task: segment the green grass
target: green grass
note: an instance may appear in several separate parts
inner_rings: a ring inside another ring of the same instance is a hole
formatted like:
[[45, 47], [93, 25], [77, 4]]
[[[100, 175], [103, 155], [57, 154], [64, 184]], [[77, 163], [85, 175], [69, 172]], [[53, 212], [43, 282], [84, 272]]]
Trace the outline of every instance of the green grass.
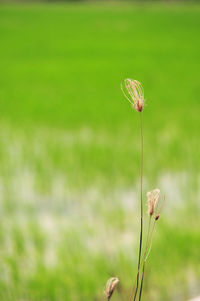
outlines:
[[160, 5], [156, 4], [142, 5], [94, 5], [90, 4], [50, 5], [0, 5], [0, 34], [1, 38], [0, 55], [0, 173], [0, 299], [4, 301], [23, 300], [59, 300], [102, 300], [104, 284], [110, 276], [119, 276], [121, 287], [112, 300], [126, 300], [136, 272], [139, 220], [138, 196], [139, 178], [139, 149], [138, 116], [124, 99], [120, 89], [120, 82], [128, 76], [143, 82], [146, 101], [144, 116], [145, 155], [144, 160], [144, 180], [145, 192], [158, 186], [166, 196], [165, 210], [157, 228], [146, 274], [143, 300], [185, 300], [199, 294], [200, 257], [198, 252], [200, 240], [199, 225], [199, 187], [200, 143], [199, 136], [200, 120], [199, 51], [200, 5]]

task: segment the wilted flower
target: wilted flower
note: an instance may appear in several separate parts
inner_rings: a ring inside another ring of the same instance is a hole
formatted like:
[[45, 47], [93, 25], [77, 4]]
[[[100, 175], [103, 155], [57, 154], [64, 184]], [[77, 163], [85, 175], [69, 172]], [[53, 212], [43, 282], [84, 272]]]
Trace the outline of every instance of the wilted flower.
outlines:
[[121, 84], [121, 88], [124, 95], [132, 105], [135, 110], [141, 113], [144, 107], [144, 91], [142, 86], [140, 82], [136, 80], [129, 79], [125, 79], [124, 82], [124, 84]]
[[160, 191], [159, 189], [155, 189], [149, 192], [147, 192], [147, 201], [148, 209], [148, 213], [151, 217], [154, 213], [154, 211], [160, 196]]
[[117, 277], [113, 277], [111, 278], [107, 281], [105, 291], [105, 295], [107, 299], [107, 300], [111, 300], [110, 299], [116, 287], [119, 282], [119, 279]]

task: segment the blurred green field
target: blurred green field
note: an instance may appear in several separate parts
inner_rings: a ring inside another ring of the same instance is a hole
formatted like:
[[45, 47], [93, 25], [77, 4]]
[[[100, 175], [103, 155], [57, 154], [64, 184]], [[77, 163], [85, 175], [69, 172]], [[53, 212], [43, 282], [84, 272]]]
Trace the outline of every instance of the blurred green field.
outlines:
[[200, 87], [199, 80], [200, 58], [200, 5], [162, 4], [137, 5], [105, 3], [101, 5], [84, 4], [52, 5], [0, 5], [0, 16], [0, 202], [0, 300], [6, 301], [103, 300], [103, 291], [105, 283], [110, 276], [120, 277], [120, 287], [112, 300], [127, 300], [136, 272], [139, 223], [139, 151], [138, 114], [132, 110], [120, 91], [120, 82], [127, 77], [137, 79], [143, 83], [146, 101], [144, 116], [144, 191], [159, 187], [166, 196], [166, 203], [163, 215], [156, 230], [152, 251], [147, 266], [143, 300], [168, 300], [185, 301], [200, 293], [200, 221], [199, 217], [200, 209], [200, 154]]

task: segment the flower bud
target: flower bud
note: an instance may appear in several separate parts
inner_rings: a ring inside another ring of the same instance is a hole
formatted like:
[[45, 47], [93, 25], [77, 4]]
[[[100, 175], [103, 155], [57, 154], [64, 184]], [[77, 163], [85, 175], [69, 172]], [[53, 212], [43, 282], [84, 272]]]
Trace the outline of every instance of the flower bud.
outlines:
[[109, 299], [110, 301], [110, 297], [111, 298], [114, 291], [116, 287], [119, 282], [119, 279], [117, 277], [113, 277], [111, 278], [107, 281], [105, 291], [105, 295], [108, 301]]
[[143, 88], [140, 82], [136, 80], [129, 79], [125, 79], [123, 84], [121, 84], [121, 88], [124, 95], [132, 105], [135, 110], [141, 113], [144, 107], [144, 93]]
[[160, 195], [160, 191], [159, 189], [155, 189], [149, 192], [147, 192], [147, 198], [148, 212], [149, 216], [152, 216], [154, 214], [155, 208], [159, 199]]

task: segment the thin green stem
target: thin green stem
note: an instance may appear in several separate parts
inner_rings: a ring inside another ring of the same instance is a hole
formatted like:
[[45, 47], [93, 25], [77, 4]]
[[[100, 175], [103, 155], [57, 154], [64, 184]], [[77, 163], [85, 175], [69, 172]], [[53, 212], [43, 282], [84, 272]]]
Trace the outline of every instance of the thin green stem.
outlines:
[[[152, 220], [150, 216], [149, 220], [148, 231], [146, 243], [145, 250], [141, 261], [140, 268], [138, 269], [136, 278], [133, 286], [132, 293], [133, 293], [134, 288], [136, 283], [137, 277], [141, 268], [142, 263], [144, 268], [144, 264], [145, 265], [151, 250], [153, 237], [154, 232], [156, 223], [156, 221], [154, 218], [154, 222], [151, 230], [151, 220]], [[132, 295], [131, 294], [131, 296], [130, 301], [132, 297]], [[141, 277], [144, 278], [144, 275]], [[141, 282], [143, 281], [141, 278]], [[144, 269], [145, 271], [145, 268]]]
[[139, 301], [141, 300], [143, 286], [144, 274], [145, 268], [146, 256], [145, 258], [148, 249], [149, 241], [150, 228], [151, 224], [151, 215], [149, 218], [148, 228], [148, 232], [147, 236], [145, 249], [143, 258], [142, 262], [143, 260], [143, 268], [141, 282], [139, 296]]
[[[152, 219], [150, 215], [149, 219], [147, 235], [147, 237], [145, 249], [143, 256], [141, 260], [140, 267], [140, 269], [138, 269], [135, 281], [133, 287], [131, 296], [130, 301], [132, 298], [132, 296], [134, 288], [136, 283], [137, 277], [141, 268], [141, 264], [142, 264], [147, 261], [148, 255], [150, 251], [151, 246], [149, 247], [150, 243], [152, 239], [153, 232], [155, 227], [155, 219], [154, 222], [153, 227], [151, 231], [151, 221]], [[148, 249], [149, 248], [149, 251]]]
[[145, 268], [145, 263], [144, 261], [142, 274], [141, 283], [139, 295], [139, 301], [141, 300], [142, 293], [143, 287], [144, 274]]
[[138, 268], [137, 281], [136, 288], [133, 300], [134, 301], [136, 300], [138, 290], [139, 282], [139, 274], [141, 257], [142, 249], [143, 231], [143, 136], [142, 117], [142, 113], [143, 112], [139, 113], [140, 117], [140, 131], [141, 149], [141, 158], [140, 177], [140, 238], [139, 247], [138, 264]]

